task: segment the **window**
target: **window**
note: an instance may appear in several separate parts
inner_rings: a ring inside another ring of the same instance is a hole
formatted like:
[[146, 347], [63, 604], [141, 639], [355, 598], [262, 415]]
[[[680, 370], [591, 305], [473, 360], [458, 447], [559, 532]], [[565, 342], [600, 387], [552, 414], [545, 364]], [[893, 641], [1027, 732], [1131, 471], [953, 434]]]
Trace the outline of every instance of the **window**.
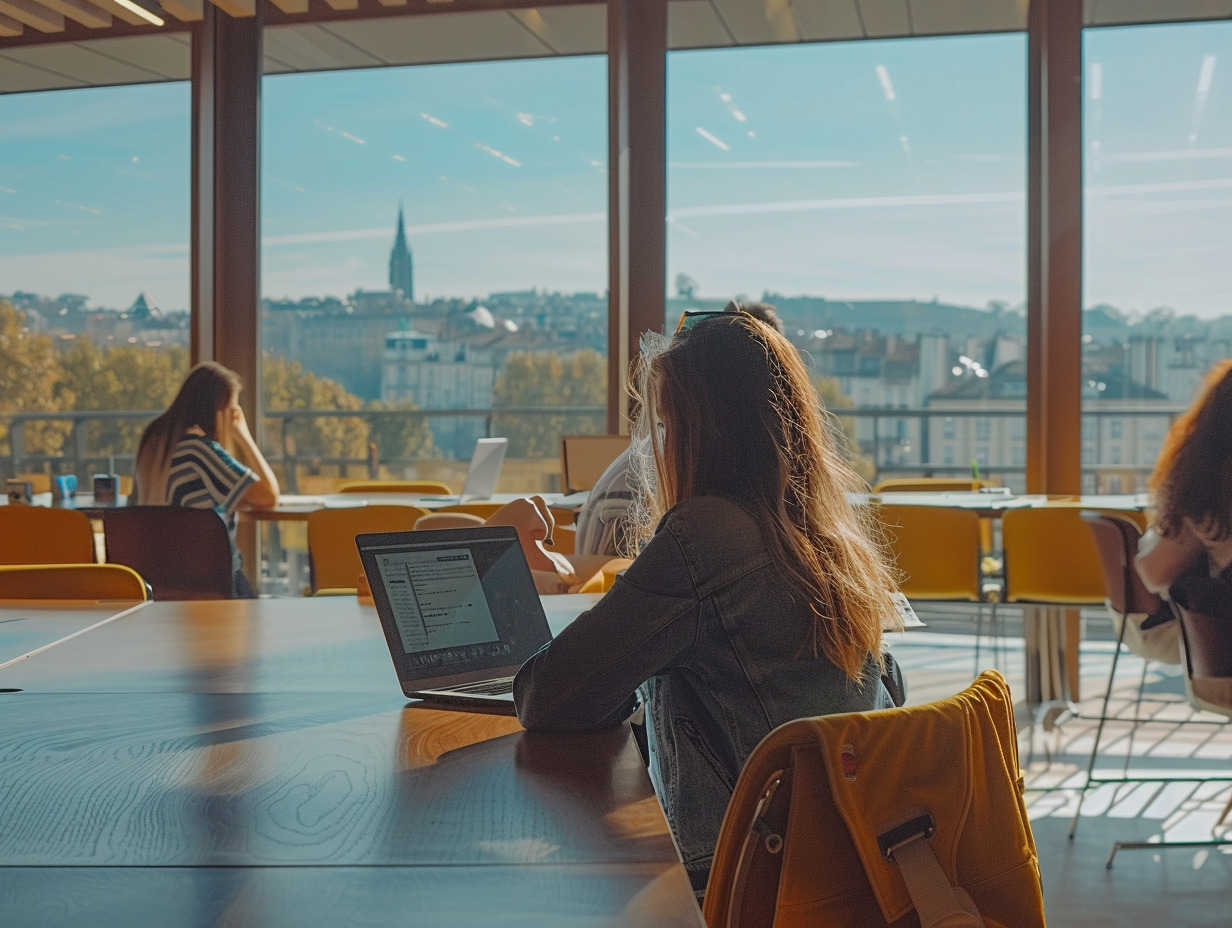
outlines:
[[[265, 78], [262, 91], [262, 273], [267, 425], [271, 456], [286, 469], [288, 487], [328, 486], [345, 476], [425, 477], [460, 486], [476, 439], [491, 434], [511, 439], [503, 474], [525, 491], [558, 489], [561, 434], [606, 431], [607, 280], [606, 59], [594, 56], [277, 75]], [[313, 415], [355, 410], [355, 417]]]
[[1232, 72], [1227, 68], [1232, 27], [1227, 21], [1084, 31], [1084, 305], [1084, 381], [1103, 388], [1084, 392], [1084, 412], [1115, 412], [1126, 405], [1145, 411], [1108, 416], [1107, 437], [1127, 443], [1104, 453], [1115, 462], [1118, 452], [1135, 465], [1133, 478], [1122, 482], [1126, 493], [1143, 490], [1163, 437], [1156, 408], [1177, 411], [1188, 406], [1205, 371], [1228, 350], [1217, 334], [1228, 326], [1227, 295], [1232, 288], [1232, 266], [1226, 259], [1224, 243], [1232, 239], [1232, 201], [1224, 195], [1232, 176]]
[[0, 281], [0, 340], [15, 347], [1, 359], [0, 392], [0, 470], [42, 474], [75, 473], [83, 486], [93, 472], [119, 472], [126, 490], [140, 431], [172, 399], [188, 367], [190, 114], [190, 88], [183, 82], [6, 95], [0, 102]]
[[977, 418], [975, 422], [975, 436], [976, 440], [986, 441], [990, 439], [991, 433], [991, 423], [989, 419], [985, 418]]
[[[1025, 35], [1015, 34], [674, 51], [668, 56], [668, 319], [674, 322], [683, 308], [721, 308], [731, 297], [772, 302], [777, 307], [790, 339], [813, 359], [819, 376], [839, 378], [858, 409], [894, 408], [924, 442], [911, 450], [912, 462], [924, 466], [943, 464], [945, 442], [957, 436], [957, 422], [985, 414], [991, 404], [1024, 410], [1026, 73]], [[874, 416], [855, 413], [862, 451], [871, 457]], [[948, 410], [938, 429], [921, 422], [928, 408]], [[784, 94], [783, 87], [825, 87], [826, 93]]]

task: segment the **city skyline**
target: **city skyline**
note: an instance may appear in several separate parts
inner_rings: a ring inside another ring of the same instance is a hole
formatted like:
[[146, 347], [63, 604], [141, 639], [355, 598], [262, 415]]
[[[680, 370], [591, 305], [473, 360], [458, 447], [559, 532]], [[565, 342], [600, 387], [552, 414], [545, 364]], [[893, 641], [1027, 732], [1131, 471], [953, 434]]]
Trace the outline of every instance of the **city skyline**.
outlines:
[[[980, 307], [995, 299], [1017, 306], [1025, 299], [1025, 37], [1010, 35], [675, 52], [669, 56], [668, 291], [679, 272], [697, 279], [702, 297], [778, 292], [841, 299], [914, 299]], [[385, 288], [398, 201], [404, 204], [418, 298], [475, 297], [502, 291], [602, 292], [607, 289], [606, 60], [591, 57], [274, 76], [263, 82], [262, 290], [267, 299], [337, 296]], [[1232, 25], [1210, 24], [1086, 31], [1086, 214], [1084, 306], [1106, 303], [1139, 314], [1162, 305], [1210, 319], [1232, 308], [1232, 264], [1221, 258], [1232, 228]], [[7, 96], [0, 107], [0, 292], [85, 293], [97, 305], [125, 308], [144, 290], [167, 312], [188, 306], [188, 85], [162, 84]], [[802, 105], [788, 86], [825, 88]]]

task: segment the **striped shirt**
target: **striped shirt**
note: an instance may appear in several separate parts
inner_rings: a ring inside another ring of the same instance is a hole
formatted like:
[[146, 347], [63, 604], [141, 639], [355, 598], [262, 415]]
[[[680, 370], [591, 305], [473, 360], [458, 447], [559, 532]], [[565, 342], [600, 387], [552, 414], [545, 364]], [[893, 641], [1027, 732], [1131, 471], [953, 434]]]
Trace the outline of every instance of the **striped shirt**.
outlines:
[[203, 437], [188, 435], [178, 442], [173, 452], [168, 476], [167, 499], [170, 505], [192, 508], [215, 509], [231, 526], [239, 502], [247, 488], [258, 479], [250, 469], [236, 460], [217, 442]]

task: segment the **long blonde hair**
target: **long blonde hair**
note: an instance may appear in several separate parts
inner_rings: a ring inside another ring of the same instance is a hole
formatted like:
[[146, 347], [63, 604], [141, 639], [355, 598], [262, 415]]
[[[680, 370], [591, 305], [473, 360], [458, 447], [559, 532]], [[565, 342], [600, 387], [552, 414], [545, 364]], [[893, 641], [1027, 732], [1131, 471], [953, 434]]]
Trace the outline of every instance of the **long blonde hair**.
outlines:
[[167, 410], [146, 427], [139, 442], [135, 464], [135, 488], [141, 504], [159, 505], [168, 503], [166, 494], [170, 463], [176, 445], [194, 426], [200, 428], [207, 439], [221, 440], [218, 430], [218, 413], [227, 407], [240, 388], [241, 382], [239, 375], [217, 362], [202, 362], [190, 371], [175, 398]]
[[645, 535], [660, 515], [684, 499], [715, 494], [737, 502], [755, 519], [772, 560], [793, 591], [807, 601], [815, 617], [808, 648], [825, 656], [854, 680], [863, 676], [870, 654], [880, 664], [883, 625], [897, 623], [894, 571], [887, 560], [872, 517], [849, 502], [848, 493], [867, 492], [867, 485], [850, 467], [834, 437], [838, 425], [823, 407], [796, 348], [769, 326], [741, 313], [713, 317], [675, 336], [661, 353], [643, 355], [638, 373], [640, 409], [635, 425], [635, 474], [646, 506], [640, 514], [640, 529]]

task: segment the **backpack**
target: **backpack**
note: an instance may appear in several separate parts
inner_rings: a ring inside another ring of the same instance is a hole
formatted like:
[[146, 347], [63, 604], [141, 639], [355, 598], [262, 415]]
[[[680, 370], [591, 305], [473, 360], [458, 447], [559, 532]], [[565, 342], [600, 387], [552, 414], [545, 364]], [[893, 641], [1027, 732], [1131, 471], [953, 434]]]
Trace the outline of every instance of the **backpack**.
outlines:
[[794, 928], [798, 926], [928, 928], [1042, 928], [1045, 923], [1036, 849], [1022, 796], [1012, 698], [1002, 675], [988, 670], [957, 696], [920, 706], [802, 719], [784, 724], [767, 735], [745, 763], [722, 823], [702, 912], [710, 928]]

